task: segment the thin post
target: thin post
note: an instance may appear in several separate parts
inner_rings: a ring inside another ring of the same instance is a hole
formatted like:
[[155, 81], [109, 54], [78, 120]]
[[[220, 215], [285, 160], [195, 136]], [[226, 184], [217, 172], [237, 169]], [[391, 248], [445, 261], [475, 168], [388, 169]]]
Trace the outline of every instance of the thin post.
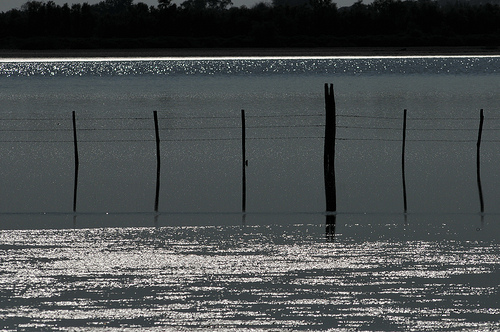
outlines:
[[480, 120], [478, 133], [477, 146], [477, 153], [476, 157], [477, 165], [477, 180], [478, 188], [480, 203], [480, 208], [482, 214], [484, 211], [484, 205], [482, 189], [481, 183], [480, 164], [480, 149], [481, 143], [482, 133], [484, 118], [483, 109], [481, 109], [480, 112]]
[[404, 209], [404, 213], [407, 213], [407, 198], [406, 191], [405, 170], [405, 154], [406, 134], [407, 113], [407, 111], [408, 110], [404, 109], [403, 126], [402, 133], [403, 131], [402, 144], [402, 160], [401, 158], [402, 166], [402, 179], [403, 189]]
[[326, 210], [330, 212], [336, 212], [336, 196], [335, 173], [335, 148], [336, 126], [336, 110], [333, 85], [324, 84], [325, 96], [325, 112], [326, 110], [325, 124], [324, 159], [324, 174], [325, 186], [326, 206]]
[[73, 134], [74, 140], [74, 156], [75, 166], [74, 187], [74, 193], [73, 208], [73, 212], [76, 212], [77, 198], [78, 173], [79, 169], [79, 163], [78, 146], [77, 141], [76, 120], [76, 116], [75, 111], [72, 111]]
[[245, 111], [241, 109], [242, 134], [242, 212], [246, 212], [246, 167], [247, 163], [246, 154], [246, 143], [245, 122]]
[[156, 147], [157, 167], [156, 188], [155, 197], [155, 201], [154, 212], [158, 212], [159, 199], [160, 179], [160, 168], [161, 164], [160, 147], [160, 140], [159, 131], [158, 120], [157, 111], [153, 111], [154, 119], [155, 133], [156, 143]]

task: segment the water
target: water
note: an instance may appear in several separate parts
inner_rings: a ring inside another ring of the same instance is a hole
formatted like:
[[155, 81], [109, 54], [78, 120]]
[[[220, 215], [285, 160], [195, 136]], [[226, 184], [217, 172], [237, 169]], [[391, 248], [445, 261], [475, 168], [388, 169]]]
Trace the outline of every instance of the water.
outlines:
[[119, 330], [136, 327], [153, 330], [187, 330], [197, 328], [209, 330], [352, 330], [428, 331], [495, 330], [499, 328], [498, 278], [499, 248], [497, 235], [477, 232], [473, 229], [470, 218], [453, 218], [444, 224], [441, 217], [424, 222], [413, 222], [406, 226], [397, 218], [386, 218], [383, 224], [374, 223], [372, 218], [340, 218], [335, 242], [324, 239], [324, 226], [318, 224], [254, 223], [219, 226], [168, 226], [157, 228], [104, 228], [65, 230], [32, 230], [3, 232], [1, 236], [3, 256], [2, 263], [2, 327], [6, 329], [45, 328], [64, 330], [68, 328]]
[[[435, 57], [431, 58], [361, 58], [205, 59], [71, 60], [7, 61], [0, 64], [0, 156], [0, 229], [0, 304], [1, 328], [8, 330], [50, 329], [121, 330], [136, 328], [155, 330], [331, 330], [444, 331], [500, 329], [498, 292], [499, 244], [498, 171], [500, 118], [497, 114], [500, 57]], [[338, 214], [325, 216], [323, 169], [324, 104], [323, 83], [334, 83], [338, 117], [336, 166]], [[247, 143], [247, 214], [241, 214], [241, 109], [245, 109]], [[480, 213], [476, 158], [479, 110], [486, 112], [481, 149], [481, 180], [485, 213]], [[156, 182], [156, 152], [153, 113], [159, 113], [161, 145], [161, 170], [158, 214], [154, 210]], [[404, 215], [401, 166], [402, 110], [408, 109], [405, 167], [408, 213]], [[73, 213], [75, 173], [71, 111], [76, 113], [79, 159], [76, 208]]]

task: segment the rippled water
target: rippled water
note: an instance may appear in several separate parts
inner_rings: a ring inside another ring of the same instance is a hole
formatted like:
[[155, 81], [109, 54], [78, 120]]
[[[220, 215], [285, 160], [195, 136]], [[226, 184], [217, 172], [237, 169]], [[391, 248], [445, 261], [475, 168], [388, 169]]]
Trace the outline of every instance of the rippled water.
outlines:
[[[353, 223], [353, 218], [340, 218], [335, 241], [325, 238], [325, 227], [319, 224], [240, 224], [236, 222], [231, 226], [169, 226], [157, 228], [108, 228], [92, 229], [4, 231], [0, 233], [2, 302], [0, 312], [3, 329], [46, 328], [57, 329], [102, 327], [111, 330], [138, 327], [156, 330], [216, 329], [269, 330], [347, 330], [430, 331], [499, 330], [500, 303], [498, 299], [500, 252], [498, 237], [479, 233], [463, 237], [465, 232], [474, 231], [469, 219], [457, 218], [452, 223], [416, 222], [407, 225], [386, 219], [382, 224], [361, 218], [362, 222]], [[422, 227], [438, 236], [427, 237]]]
[[[500, 265], [499, 164], [500, 119], [497, 115], [500, 57], [434, 57], [426, 58], [378, 58], [200, 59], [76, 60], [4, 61], [0, 63], [0, 170], [0, 330], [224, 330], [279, 331], [302, 330], [363, 331], [427, 331], [500, 330], [499, 269]], [[337, 215], [325, 215], [323, 171], [323, 83], [335, 83], [337, 102]], [[241, 213], [241, 108], [247, 113], [247, 213]], [[409, 112], [406, 154], [408, 213], [404, 214], [401, 175], [401, 117], [404, 107]], [[161, 136], [161, 185], [158, 212], [153, 211], [157, 168], [152, 110], [158, 110]], [[484, 213], [480, 213], [476, 166], [476, 140], [480, 107], [485, 111], [481, 166]], [[75, 176], [71, 111], [76, 111], [80, 158], [76, 209], [73, 213]]]

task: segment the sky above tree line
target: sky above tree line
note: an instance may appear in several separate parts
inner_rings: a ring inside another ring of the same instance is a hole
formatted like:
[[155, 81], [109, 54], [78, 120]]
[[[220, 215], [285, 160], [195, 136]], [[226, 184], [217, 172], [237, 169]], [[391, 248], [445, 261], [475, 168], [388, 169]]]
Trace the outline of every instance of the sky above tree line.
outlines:
[[[29, 0], [0, 0], [0, 12], [5, 12], [12, 9], [21, 9], [19, 8]], [[66, 3], [71, 6], [72, 4], [79, 3], [81, 4], [86, 2], [90, 4], [96, 4], [104, 0], [51, 0], [58, 5], [63, 5]], [[250, 7], [259, 2], [271, 2], [271, 0], [232, 0], [234, 6], [239, 7], [243, 5]], [[331, 2], [337, 3], [337, 7], [350, 6], [357, 0], [334, 0]], [[150, 6], [157, 6], [158, 2], [157, 0], [134, 0], [134, 3], [142, 2]], [[179, 4], [185, 0], [173, 0], [173, 2]], [[366, 4], [373, 2], [370, 0], [362, 0]], [[47, 2], [47, 0], [38, 0], [43, 2]]]

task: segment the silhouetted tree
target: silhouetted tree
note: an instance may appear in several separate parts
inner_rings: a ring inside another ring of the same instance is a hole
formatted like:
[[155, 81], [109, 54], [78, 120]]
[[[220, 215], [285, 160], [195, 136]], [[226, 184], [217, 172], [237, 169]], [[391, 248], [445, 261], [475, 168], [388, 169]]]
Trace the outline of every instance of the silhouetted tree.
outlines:
[[0, 48], [77, 48], [100, 47], [187, 47], [308, 46], [373, 46], [450, 45], [477, 45], [496, 46], [500, 44], [500, 6], [496, 4], [472, 4], [461, 1], [441, 3], [431, 0], [376, 0], [370, 4], [364, 4], [361, 0], [348, 7], [338, 8], [332, 0], [275, 0], [271, 3], [259, 3], [251, 7], [232, 7], [232, 0], [186, 0], [179, 7], [170, 0], [158, 0], [158, 7], [148, 5], [137, 0], [104, 0], [92, 5], [87, 3], [61, 6], [52, 1], [42, 1], [30, 0], [19, 9], [14, 9], [0, 14]]
[[223, 10], [232, 5], [232, 1], [230, 0], [186, 0], [180, 5], [184, 8], [188, 9], [201, 10], [208, 9], [219, 10]]
[[272, 5], [275, 7], [281, 6], [286, 7], [302, 6], [307, 5], [309, 4], [309, 0], [272, 0]]
[[127, 10], [132, 7], [133, 1], [134, 0], [104, 0], [106, 1], [101, 1], [98, 5], [98, 7], [106, 13], [109, 14], [116, 14], [121, 13]]
[[158, 0], [158, 8], [161, 10], [165, 10], [173, 6], [172, 1], [173, 0]]

